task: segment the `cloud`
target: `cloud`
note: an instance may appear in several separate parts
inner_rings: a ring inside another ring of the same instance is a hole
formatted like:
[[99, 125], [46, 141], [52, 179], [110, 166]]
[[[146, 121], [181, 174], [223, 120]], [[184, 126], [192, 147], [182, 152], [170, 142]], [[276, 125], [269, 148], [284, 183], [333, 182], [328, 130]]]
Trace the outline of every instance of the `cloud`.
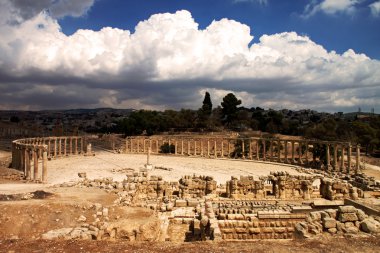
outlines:
[[376, 1], [378, 2], [375, 2], [369, 5], [369, 6], [371, 10], [372, 15], [376, 17], [378, 17], [380, 14], [380, 1]]
[[95, 0], [79, 0], [81, 1], [73, 0], [32, 0], [34, 1], [26, 0], [4, 0], [2, 4], [8, 6], [7, 10], [11, 10], [13, 15], [18, 14], [18, 21], [23, 20], [27, 20], [37, 15], [44, 10], [50, 13], [51, 17], [56, 18], [61, 18], [66, 16], [79, 17], [87, 13], [87, 12], [91, 7], [94, 3]]
[[98, 31], [80, 30], [69, 36], [63, 34], [57, 20], [51, 17], [48, 12], [43, 12], [16, 25], [6, 24], [0, 25], [0, 93], [1, 109], [34, 109], [92, 107], [110, 106], [120, 108], [145, 108], [149, 109], [182, 108], [194, 108], [200, 107], [205, 90], [210, 90], [213, 101], [220, 101], [223, 96], [229, 92], [233, 92], [242, 99], [245, 106], [257, 106], [278, 108], [285, 107], [292, 109], [308, 108], [331, 111], [340, 110], [356, 110], [357, 106], [380, 109], [380, 62], [350, 50], [342, 54], [327, 50], [310, 39], [293, 32], [287, 32], [262, 36], [257, 43], [250, 44], [253, 38], [249, 27], [233, 20], [225, 19], [214, 21], [201, 31], [189, 11], [179, 11], [175, 13], [156, 14], [138, 24], [133, 33], [127, 30], [106, 27]]
[[339, 13], [344, 13], [351, 14], [355, 11], [356, 7], [357, 4], [360, 3], [360, 0], [324, 0], [320, 1], [316, 0], [312, 0], [311, 3], [307, 4], [304, 10], [304, 12], [302, 16], [306, 18], [310, 17], [319, 12], [322, 12], [329, 15], [333, 15]]

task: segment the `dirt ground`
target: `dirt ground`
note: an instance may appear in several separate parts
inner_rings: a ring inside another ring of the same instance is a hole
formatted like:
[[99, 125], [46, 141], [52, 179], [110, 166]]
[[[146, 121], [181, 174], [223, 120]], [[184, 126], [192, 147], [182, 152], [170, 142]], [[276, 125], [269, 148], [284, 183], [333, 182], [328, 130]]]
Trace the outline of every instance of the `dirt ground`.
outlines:
[[[380, 252], [380, 236], [363, 238], [325, 237], [317, 239], [299, 240], [283, 240], [239, 242], [196, 242], [188, 243], [152, 242], [146, 243], [121, 241], [47, 240], [40, 240], [41, 234], [57, 228], [72, 227], [79, 225], [78, 218], [82, 215], [88, 218], [87, 223], [91, 223], [94, 219], [94, 204], [98, 203], [110, 208], [109, 221], [117, 221], [122, 219], [132, 226], [139, 226], [154, 219], [153, 212], [146, 208], [114, 206], [113, 203], [116, 198], [116, 194], [99, 189], [91, 188], [58, 187], [53, 185], [64, 182], [79, 180], [77, 172], [86, 172], [90, 178], [113, 177], [116, 181], [125, 178], [124, 168], [142, 168], [146, 161], [146, 155], [120, 155], [98, 152], [95, 157], [75, 157], [58, 159], [49, 161], [49, 185], [35, 184], [23, 182], [5, 181], [0, 182], [0, 252], [119, 252], [173, 252], [177, 253], [196, 252], [364, 252]], [[154, 174], [161, 175], [167, 180], [177, 180], [183, 175], [194, 174], [213, 175], [222, 184], [233, 175], [267, 175], [272, 171], [286, 170], [293, 175], [298, 173], [293, 168], [280, 165], [259, 163], [248, 161], [234, 161], [176, 157], [151, 156], [151, 162], [155, 165], [172, 169], [171, 171], [157, 170]], [[38, 194], [41, 198], [23, 200], [24, 194], [37, 191], [46, 192]], [[371, 173], [380, 179], [380, 169], [376, 167], [366, 168], [366, 172]], [[10, 194], [19, 194], [13, 199], [6, 197]], [[10, 153], [2, 153], [4, 158]]]
[[66, 253], [74, 252], [78, 253], [83, 252], [139, 252], [150, 253], [148, 252], [188, 253], [205, 252], [203, 253], [220, 252], [225, 252], [242, 253], [246, 252], [269, 253], [300, 253], [317, 252], [321, 253], [328, 252], [354, 253], [358, 252], [365, 253], [378, 253], [380, 249], [380, 237], [370, 237], [357, 239], [347, 238], [326, 238], [302, 240], [286, 240], [242, 242], [203, 242], [181, 243], [172, 243], [168, 242], [160, 243], [130, 243], [122, 241], [82, 241], [78, 240], [60, 241], [32, 240], [0, 240], [0, 252], [50, 252], [59, 253], [68, 252]]

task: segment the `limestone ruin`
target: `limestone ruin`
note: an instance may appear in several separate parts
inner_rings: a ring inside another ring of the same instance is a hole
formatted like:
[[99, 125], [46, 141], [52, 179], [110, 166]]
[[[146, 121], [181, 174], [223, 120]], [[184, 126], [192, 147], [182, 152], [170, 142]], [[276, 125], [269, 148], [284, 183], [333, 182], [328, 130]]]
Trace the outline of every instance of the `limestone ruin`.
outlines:
[[[115, 181], [111, 178], [89, 179], [84, 175], [80, 182], [63, 185], [73, 187], [99, 188], [118, 195], [113, 205], [118, 206], [142, 207], [153, 211], [157, 219], [150, 223], [154, 228], [152, 233], [145, 233], [143, 227], [139, 230], [128, 230], [127, 225], [119, 221], [109, 221], [110, 210], [106, 207], [94, 206], [95, 222], [86, 224], [87, 217], [78, 217], [84, 224], [79, 227], [63, 228], [45, 233], [42, 238], [49, 239], [60, 238], [109, 240], [107, 239], [181, 241], [212, 240], [241, 240], [306, 238], [322, 233], [337, 234], [380, 233], [379, 212], [361, 204], [357, 200], [365, 198], [367, 190], [380, 191], [380, 183], [362, 174], [360, 160], [360, 145], [355, 145], [356, 159], [352, 159], [352, 144], [339, 142], [320, 142], [309, 140], [293, 140], [254, 138], [231, 138], [213, 137], [191, 138], [180, 136], [162, 136], [158, 137], [131, 137], [126, 139], [123, 147], [112, 147], [123, 150], [119, 155], [126, 153], [136, 153], [147, 154], [147, 162], [145, 168], [138, 171], [129, 170], [123, 181]], [[174, 152], [169, 151], [168, 155], [202, 157], [216, 159], [240, 159], [248, 161], [271, 162], [295, 166], [309, 175], [294, 176], [282, 171], [272, 172], [267, 176], [256, 177], [252, 176], [231, 175], [231, 179], [218, 185], [212, 175], [186, 175], [177, 181], [169, 182], [158, 176], [150, 175], [151, 166], [149, 158], [151, 153], [156, 155], [162, 153], [161, 147], [165, 144], [174, 146]], [[12, 167], [25, 173], [25, 179], [46, 182], [49, 160], [74, 155], [93, 155], [91, 140], [85, 137], [50, 137], [14, 140], [12, 150]], [[325, 161], [316, 156], [314, 150], [323, 147], [325, 151]]]

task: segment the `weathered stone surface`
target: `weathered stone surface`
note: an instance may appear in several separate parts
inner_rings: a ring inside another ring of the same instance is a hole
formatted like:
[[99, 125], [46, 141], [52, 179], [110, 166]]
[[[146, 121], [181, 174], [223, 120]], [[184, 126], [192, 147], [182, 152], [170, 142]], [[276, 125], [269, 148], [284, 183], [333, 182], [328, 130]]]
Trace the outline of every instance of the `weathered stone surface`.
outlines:
[[358, 219], [357, 215], [355, 214], [357, 213], [351, 213], [345, 212], [347, 213], [340, 213], [339, 216], [339, 221], [344, 222], [348, 222], [357, 221]]
[[323, 221], [323, 226], [325, 229], [336, 228], [336, 224], [337, 224], [336, 220], [332, 218], [324, 218]]
[[313, 221], [320, 221], [321, 219], [321, 212], [316, 211], [314, 212], [310, 212], [309, 216], [312, 220]]
[[66, 238], [73, 230], [72, 228], [62, 228], [60, 229], [52, 230], [47, 232], [47, 233], [42, 234], [41, 238], [45, 240], [62, 239]]
[[357, 227], [353, 226], [352, 227], [346, 228], [346, 233], [351, 234], [356, 234], [360, 231], [359, 230]]
[[185, 200], [176, 200], [175, 202], [175, 206], [178, 207], [186, 207], [187, 205], [187, 201]]
[[369, 218], [364, 220], [360, 223], [360, 229], [363, 231], [367, 233], [380, 233], [380, 223], [375, 220]]
[[362, 221], [368, 217], [363, 210], [359, 209], [357, 209], [357, 216], [360, 222], [361, 221]]
[[356, 213], [357, 211], [357, 209], [353, 206], [339, 206], [338, 209], [339, 212], [342, 213]]

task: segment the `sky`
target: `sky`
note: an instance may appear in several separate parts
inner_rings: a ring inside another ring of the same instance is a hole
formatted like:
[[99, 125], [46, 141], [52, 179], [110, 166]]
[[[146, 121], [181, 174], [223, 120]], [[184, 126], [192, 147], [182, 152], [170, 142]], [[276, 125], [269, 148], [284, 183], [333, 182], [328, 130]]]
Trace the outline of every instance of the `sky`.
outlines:
[[162, 110], [187, 108], [196, 109], [200, 107], [206, 90], [210, 93], [214, 106], [219, 105], [223, 97], [231, 92], [241, 99], [245, 107], [259, 107], [277, 109], [287, 108], [292, 110], [309, 109], [328, 112], [370, 111], [380, 112], [380, 0], [113, 0], [0, 0], [0, 110], [32, 110], [90, 108], [106, 107]]

